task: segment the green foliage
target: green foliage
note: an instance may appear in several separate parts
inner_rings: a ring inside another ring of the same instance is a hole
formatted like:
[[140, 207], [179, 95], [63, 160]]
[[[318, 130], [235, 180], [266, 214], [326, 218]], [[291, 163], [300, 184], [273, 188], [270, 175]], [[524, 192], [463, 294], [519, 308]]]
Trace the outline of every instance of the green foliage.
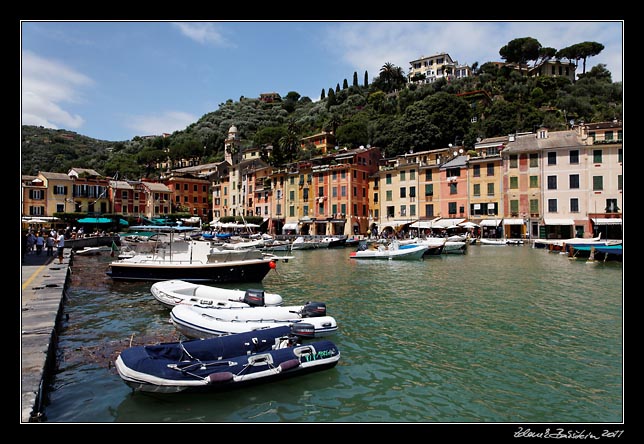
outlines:
[[[232, 125], [237, 126], [242, 148], [273, 145], [272, 165], [277, 165], [314, 155], [314, 151], [300, 152], [300, 138], [324, 131], [333, 131], [340, 146], [355, 147], [368, 144], [379, 147], [388, 157], [413, 150], [440, 148], [459, 142], [471, 149], [477, 139], [533, 130], [543, 124], [555, 130], [564, 129], [569, 120], [592, 122], [622, 119], [622, 83], [612, 83], [611, 74], [603, 64], [579, 75], [575, 83], [564, 77], [527, 77], [516, 70], [491, 63], [477, 64], [472, 77], [447, 81], [441, 78], [430, 84], [409, 85], [401, 68], [387, 62], [369, 85], [367, 71], [361, 86], [354, 71], [352, 86], [344, 79], [343, 85], [321, 90], [320, 100], [316, 102], [293, 91], [288, 92], [280, 102], [266, 103], [254, 98], [241, 97], [238, 103], [230, 99], [183, 130], [166, 137], [146, 138], [136, 137], [128, 141], [101, 141], [64, 130], [55, 130], [32, 126], [22, 126], [21, 173], [36, 175], [38, 171], [65, 172], [74, 167], [92, 168], [104, 175], [132, 180], [159, 176], [155, 166], [162, 161], [187, 158], [202, 163], [222, 161], [224, 157], [224, 142]], [[506, 61], [523, 65], [529, 61], [546, 60], [553, 57], [554, 48], [544, 48], [534, 39], [527, 37], [510, 42], [499, 51]], [[579, 61], [599, 53], [604, 47], [592, 41], [555, 51], [555, 57]], [[459, 94], [484, 90], [486, 99], [464, 100]]]

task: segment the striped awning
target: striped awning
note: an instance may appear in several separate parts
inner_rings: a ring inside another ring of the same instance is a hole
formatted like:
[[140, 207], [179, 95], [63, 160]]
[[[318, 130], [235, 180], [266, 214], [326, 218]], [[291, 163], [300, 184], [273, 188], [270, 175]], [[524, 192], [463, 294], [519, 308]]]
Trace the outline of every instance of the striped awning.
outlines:
[[591, 218], [592, 222], [596, 225], [621, 225], [622, 223], [622, 218]]

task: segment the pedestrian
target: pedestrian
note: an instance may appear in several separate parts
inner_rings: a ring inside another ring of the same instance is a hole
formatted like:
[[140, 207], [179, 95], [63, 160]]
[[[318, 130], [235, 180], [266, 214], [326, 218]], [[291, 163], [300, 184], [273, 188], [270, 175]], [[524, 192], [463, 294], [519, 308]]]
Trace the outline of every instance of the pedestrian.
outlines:
[[40, 256], [43, 250], [44, 244], [44, 238], [41, 233], [36, 233], [35, 246], [36, 244], [36, 255]]
[[59, 264], [63, 263], [64, 252], [65, 236], [65, 232], [64, 230], [60, 230], [58, 237], [56, 241], [57, 251], [57, 255], [59, 260]]
[[53, 257], [53, 248], [55, 244], [55, 234], [53, 235], [50, 234], [47, 238], [46, 241], [46, 255], [49, 257]]
[[33, 253], [33, 251], [35, 243], [35, 237], [31, 229], [27, 235], [27, 254], [29, 255]]

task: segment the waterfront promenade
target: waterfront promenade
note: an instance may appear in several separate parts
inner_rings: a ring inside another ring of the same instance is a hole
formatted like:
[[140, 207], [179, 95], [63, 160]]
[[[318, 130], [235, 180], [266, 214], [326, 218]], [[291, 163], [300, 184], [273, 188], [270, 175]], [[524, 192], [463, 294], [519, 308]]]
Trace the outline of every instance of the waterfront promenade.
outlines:
[[38, 422], [41, 409], [43, 386], [50, 371], [54, 369], [56, 351], [57, 323], [63, 305], [68, 276], [71, 250], [66, 248], [63, 264], [59, 264], [56, 257], [48, 257], [44, 251], [40, 256], [33, 254], [24, 256], [21, 265], [21, 321], [20, 326], [21, 346], [21, 423]]

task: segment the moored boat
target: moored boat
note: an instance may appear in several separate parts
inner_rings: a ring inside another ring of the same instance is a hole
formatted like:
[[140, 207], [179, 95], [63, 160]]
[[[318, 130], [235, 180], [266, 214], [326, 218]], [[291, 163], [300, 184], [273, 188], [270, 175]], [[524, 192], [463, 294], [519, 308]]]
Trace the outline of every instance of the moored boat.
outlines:
[[416, 260], [421, 259], [429, 247], [424, 245], [410, 244], [400, 245], [396, 242], [392, 242], [389, 246], [380, 245], [374, 249], [364, 247], [350, 253], [350, 258], [355, 259], [369, 259], [392, 260]]
[[178, 305], [172, 308], [170, 315], [171, 321], [180, 332], [189, 338], [206, 338], [226, 335], [279, 326], [288, 326], [299, 323], [311, 325], [312, 336], [319, 337], [335, 333], [338, 327], [334, 318], [326, 315], [326, 305], [319, 303], [309, 303], [301, 306], [261, 307], [234, 307], [228, 308], [206, 307], [191, 305]]
[[107, 274], [114, 280], [144, 280], [148, 281], [181, 280], [196, 282], [228, 283], [261, 282], [271, 269], [276, 268], [276, 262], [282, 258], [272, 255], [267, 255], [256, 249], [224, 250], [211, 246], [209, 242], [191, 240], [183, 243], [188, 245], [179, 251], [173, 251], [171, 243], [168, 249], [158, 249], [152, 253], [137, 254], [132, 257], [118, 260], [111, 262]]
[[150, 288], [153, 297], [164, 305], [171, 308], [180, 304], [223, 307], [266, 306], [280, 306], [284, 299], [279, 294], [268, 293], [261, 289], [232, 289], [216, 287], [180, 280], [156, 281]]
[[302, 344], [300, 338], [308, 336], [309, 329], [305, 328], [283, 326], [215, 338], [130, 347], [121, 352], [114, 363], [123, 381], [135, 391], [165, 393], [221, 390], [238, 387], [252, 383], [266, 382], [332, 368], [337, 364], [340, 358], [340, 352], [335, 344], [327, 340]]

